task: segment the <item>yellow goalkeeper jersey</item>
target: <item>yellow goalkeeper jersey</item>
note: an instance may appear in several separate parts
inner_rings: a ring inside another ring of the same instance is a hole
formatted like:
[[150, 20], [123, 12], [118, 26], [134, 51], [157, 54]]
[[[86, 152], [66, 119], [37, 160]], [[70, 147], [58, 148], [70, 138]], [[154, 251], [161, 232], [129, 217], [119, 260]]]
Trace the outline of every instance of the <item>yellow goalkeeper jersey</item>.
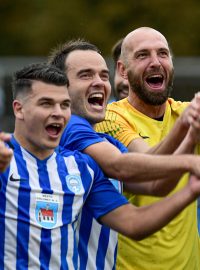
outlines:
[[[156, 233], [141, 241], [135, 241], [121, 235], [119, 237], [117, 263], [117, 270], [200, 270], [200, 241], [197, 228], [197, 203], [194, 202], [184, 210], [166, 226]], [[134, 139], [141, 137], [151, 146], [153, 146], [161, 141], [173, 127], [177, 119], [183, 111], [188, 106], [188, 102], [177, 102], [170, 98], [168, 99], [164, 116], [163, 121], [155, 120], [141, 113], [131, 106], [126, 98], [122, 100], [108, 104], [105, 120], [96, 126], [96, 131], [107, 133], [111, 135], [120, 141], [126, 146]], [[129, 193], [124, 193], [130, 202], [137, 206], [141, 206], [151, 204], [161, 199], [159, 197], [136, 195]], [[186, 185], [189, 176], [185, 174], [171, 193], [178, 191]]]

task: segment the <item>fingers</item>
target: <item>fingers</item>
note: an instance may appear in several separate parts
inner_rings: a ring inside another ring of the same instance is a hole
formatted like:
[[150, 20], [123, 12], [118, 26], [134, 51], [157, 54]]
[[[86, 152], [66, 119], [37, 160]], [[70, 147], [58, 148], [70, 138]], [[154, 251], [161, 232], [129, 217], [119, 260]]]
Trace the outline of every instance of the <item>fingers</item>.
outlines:
[[193, 194], [195, 198], [199, 197], [200, 193], [200, 178], [198, 178], [198, 177], [194, 175], [190, 175], [189, 179], [188, 186], [189, 187], [192, 194]]
[[3, 132], [0, 132], [0, 140], [5, 142], [10, 140], [11, 138], [11, 134]]
[[9, 164], [12, 157], [13, 153], [12, 149], [11, 149], [7, 147], [6, 148], [5, 142], [10, 140], [11, 136], [10, 134], [2, 132], [0, 132], [0, 172], [2, 172], [6, 169]]
[[182, 117], [182, 120], [185, 125], [194, 125], [195, 128], [200, 128], [200, 92], [196, 93], [194, 98], [193, 99], [190, 104], [183, 113], [181, 117]]

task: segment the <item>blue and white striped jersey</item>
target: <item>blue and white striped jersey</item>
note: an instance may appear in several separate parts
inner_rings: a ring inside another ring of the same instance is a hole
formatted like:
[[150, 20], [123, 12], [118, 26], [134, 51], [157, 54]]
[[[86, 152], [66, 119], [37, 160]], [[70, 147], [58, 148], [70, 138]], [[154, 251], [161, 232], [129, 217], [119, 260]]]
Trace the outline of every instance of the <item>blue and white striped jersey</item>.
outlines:
[[63, 155], [54, 152], [50, 157], [44, 160], [39, 160], [20, 146], [13, 137], [11, 141], [14, 147], [14, 156], [11, 161], [10, 167], [0, 176], [2, 184], [0, 196], [0, 269], [12, 270], [17, 269], [27, 269], [31, 270], [42, 269], [44, 270], [51, 269], [55, 270], [60, 269], [79, 269], [78, 255], [76, 235], [77, 221], [84, 203], [87, 209], [93, 214], [96, 219], [114, 209], [122, 205], [127, 203], [126, 199], [118, 194], [108, 180], [104, 178], [102, 172], [94, 161], [89, 157], [78, 152], [72, 152], [66, 151]]
[[[79, 242], [78, 248], [80, 261], [80, 270], [93, 270], [97, 269], [106, 270], [114, 270], [115, 268], [117, 248], [118, 238], [117, 232], [112, 230], [105, 226], [103, 226], [96, 221], [86, 207], [83, 207], [82, 214], [78, 222], [77, 238]], [[93, 144], [107, 140], [118, 148], [122, 153], [127, 152], [127, 148], [123, 144], [112, 137], [106, 134], [100, 133], [96, 133], [93, 128], [87, 120], [79, 116], [72, 115], [70, 120], [62, 136], [60, 144], [64, 149], [76, 150], [82, 151], [89, 146]], [[109, 179], [115, 187], [121, 194], [122, 188], [121, 182], [113, 179]]]

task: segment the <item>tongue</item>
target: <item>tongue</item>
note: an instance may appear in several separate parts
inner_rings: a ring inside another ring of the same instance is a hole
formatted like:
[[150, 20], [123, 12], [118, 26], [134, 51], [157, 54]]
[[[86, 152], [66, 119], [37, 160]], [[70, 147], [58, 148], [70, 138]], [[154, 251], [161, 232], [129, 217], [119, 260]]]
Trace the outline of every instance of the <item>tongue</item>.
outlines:
[[148, 85], [152, 88], [160, 88], [162, 86], [162, 82], [155, 82], [157, 83], [148, 82]]
[[56, 128], [52, 126], [48, 126], [46, 129], [49, 134], [52, 135], [57, 135], [58, 131], [57, 128]]

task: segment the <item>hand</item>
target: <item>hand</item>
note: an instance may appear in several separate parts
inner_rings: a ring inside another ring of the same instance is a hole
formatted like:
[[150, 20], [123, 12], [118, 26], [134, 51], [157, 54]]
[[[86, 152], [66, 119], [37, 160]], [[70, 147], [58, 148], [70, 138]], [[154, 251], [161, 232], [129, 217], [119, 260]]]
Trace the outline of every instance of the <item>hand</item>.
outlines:
[[11, 136], [12, 135], [2, 132], [0, 132], [0, 172], [6, 171], [4, 170], [9, 166], [11, 158], [12, 158], [13, 153], [12, 149], [10, 149], [6, 147], [5, 142], [10, 140]]
[[[188, 115], [188, 121], [190, 122], [190, 126], [187, 136], [188, 134], [189, 139], [193, 142], [194, 145], [198, 143], [199, 143], [200, 139], [200, 92], [198, 92], [195, 96], [190, 105], [188, 106], [190, 107], [189, 109], [190, 113]], [[190, 114], [191, 112], [192, 116]], [[190, 106], [191, 104], [191, 108]]]
[[188, 188], [189, 188], [192, 195], [194, 199], [198, 198], [200, 194], [200, 178], [197, 177], [193, 175], [190, 175], [188, 184]]
[[181, 116], [181, 120], [183, 124], [183, 125], [188, 126], [193, 126], [198, 129], [200, 128], [200, 117], [199, 119], [200, 111], [200, 92], [196, 93], [194, 98], [192, 100], [190, 104], [182, 114]]
[[190, 168], [189, 171], [192, 174], [199, 178], [200, 178], [200, 157], [199, 155], [191, 154], [193, 155], [189, 155], [188, 163]]
[[198, 120], [199, 123], [196, 123], [190, 126], [190, 127], [187, 134], [188, 140], [193, 143], [194, 146], [200, 142], [200, 124], [200, 120]]

